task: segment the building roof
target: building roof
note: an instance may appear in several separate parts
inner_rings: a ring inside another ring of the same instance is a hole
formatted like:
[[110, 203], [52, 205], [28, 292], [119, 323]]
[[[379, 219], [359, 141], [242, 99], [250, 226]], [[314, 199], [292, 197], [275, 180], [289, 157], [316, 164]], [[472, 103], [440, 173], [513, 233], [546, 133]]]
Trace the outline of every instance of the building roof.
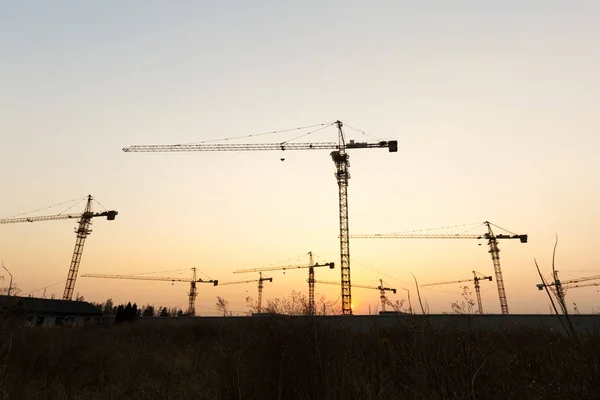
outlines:
[[76, 315], [97, 316], [101, 316], [102, 312], [89, 303], [80, 301], [71, 301], [65, 300], [47, 299], [28, 297], [10, 296], [0, 295], [0, 309], [7, 309], [13, 307], [26, 313], [45, 314]]

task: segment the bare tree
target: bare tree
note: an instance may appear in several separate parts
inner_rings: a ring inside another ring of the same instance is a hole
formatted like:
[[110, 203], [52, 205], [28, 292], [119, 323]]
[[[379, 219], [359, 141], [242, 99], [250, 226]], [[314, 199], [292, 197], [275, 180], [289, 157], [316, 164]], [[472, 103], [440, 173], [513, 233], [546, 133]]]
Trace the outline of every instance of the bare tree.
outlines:
[[219, 311], [223, 312], [223, 316], [231, 316], [231, 313], [229, 309], [229, 302], [224, 299], [223, 297], [217, 296], [216, 309]]
[[[13, 296], [17, 296], [23, 291], [19, 288], [13, 283], [11, 287], [10, 285], [10, 295]], [[0, 287], [0, 294], [8, 294], [9, 290], [9, 286], [4, 286], [6, 287]]]
[[106, 314], [111, 314], [113, 311], [114, 304], [112, 298], [108, 298], [110, 299], [107, 299], [103, 306], [103, 313]]
[[395, 312], [408, 313], [409, 313], [409, 310], [405, 309], [404, 304], [405, 304], [405, 300], [403, 299], [399, 300], [394, 301], [396, 302], [392, 302], [388, 300], [387, 303]]
[[475, 302], [472, 297], [473, 293], [470, 291], [468, 286], [463, 286], [463, 290], [461, 294], [462, 300], [453, 302], [451, 304], [451, 309], [453, 314], [473, 314]]
[[[310, 315], [309, 310], [308, 297], [300, 292], [292, 291], [290, 296], [273, 299], [268, 299], [265, 304], [262, 305], [262, 313], [293, 315]], [[331, 303], [327, 303], [325, 297], [315, 300], [315, 310], [317, 315], [336, 315], [341, 313], [341, 306], [337, 305], [337, 302]], [[249, 310], [248, 315], [252, 315], [252, 313], [256, 313], [258, 308], [252, 297], [248, 296], [246, 299], [246, 303]]]

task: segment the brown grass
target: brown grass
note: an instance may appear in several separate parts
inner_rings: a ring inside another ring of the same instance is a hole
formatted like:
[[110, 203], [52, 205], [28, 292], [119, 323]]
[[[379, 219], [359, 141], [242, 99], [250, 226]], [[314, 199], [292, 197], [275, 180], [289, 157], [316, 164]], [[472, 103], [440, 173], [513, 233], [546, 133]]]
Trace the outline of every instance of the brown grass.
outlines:
[[403, 327], [391, 330], [360, 334], [328, 328], [316, 321], [287, 318], [245, 318], [235, 329], [209, 328], [202, 325], [201, 318], [195, 323], [131, 324], [109, 327], [92, 326], [83, 328], [29, 329], [3, 326], [0, 335], [0, 399], [354, 399], [600, 399], [600, 336], [583, 339], [580, 348], [564, 337], [540, 332], [479, 333], [475, 332], [439, 332], [426, 327]]

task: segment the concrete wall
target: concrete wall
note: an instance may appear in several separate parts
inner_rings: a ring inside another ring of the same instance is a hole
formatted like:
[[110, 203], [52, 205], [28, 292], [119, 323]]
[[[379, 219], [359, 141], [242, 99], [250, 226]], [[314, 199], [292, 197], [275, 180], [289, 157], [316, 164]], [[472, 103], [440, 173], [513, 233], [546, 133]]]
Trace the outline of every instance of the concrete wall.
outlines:
[[[564, 329], [561, 324], [561, 320], [566, 323], [565, 318], [554, 315], [526, 315], [522, 314], [504, 315], [461, 315], [449, 314], [419, 315], [401, 315], [368, 315], [346, 316], [322, 316], [316, 317], [318, 323], [335, 328], [346, 329], [357, 332], [367, 332], [376, 329], [396, 328], [406, 326], [426, 326], [430, 329], [443, 330], [477, 330], [501, 332], [515, 330], [544, 330], [564, 334]], [[310, 317], [281, 316], [262, 315], [251, 317], [190, 317], [168, 318], [141, 318], [135, 323], [159, 326], [173, 324], [191, 324], [217, 328], [235, 328], [247, 323], [252, 323], [257, 321], [296, 320], [310, 320]], [[591, 334], [600, 333], [600, 315], [571, 315], [570, 319], [574, 327], [578, 332]]]

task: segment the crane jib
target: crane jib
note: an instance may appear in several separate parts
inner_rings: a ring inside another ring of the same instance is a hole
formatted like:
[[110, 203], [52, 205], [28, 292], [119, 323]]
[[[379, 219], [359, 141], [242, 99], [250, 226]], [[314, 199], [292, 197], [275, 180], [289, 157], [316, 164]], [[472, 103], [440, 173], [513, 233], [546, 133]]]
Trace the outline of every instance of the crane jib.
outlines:
[[[327, 149], [340, 150], [340, 145], [335, 142], [318, 142], [314, 143], [266, 143], [262, 144], [258, 143], [252, 144], [192, 144], [184, 145], [180, 144], [172, 145], [137, 145], [128, 147], [121, 149], [125, 152], [182, 152], [205, 151], [268, 151], [279, 150], [283, 151], [296, 150], [320, 150]], [[382, 141], [374, 143], [360, 142], [351, 141], [343, 146], [347, 149], [372, 148], [388, 148], [390, 152], [398, 152], [397, 140], [391, 141]]]

